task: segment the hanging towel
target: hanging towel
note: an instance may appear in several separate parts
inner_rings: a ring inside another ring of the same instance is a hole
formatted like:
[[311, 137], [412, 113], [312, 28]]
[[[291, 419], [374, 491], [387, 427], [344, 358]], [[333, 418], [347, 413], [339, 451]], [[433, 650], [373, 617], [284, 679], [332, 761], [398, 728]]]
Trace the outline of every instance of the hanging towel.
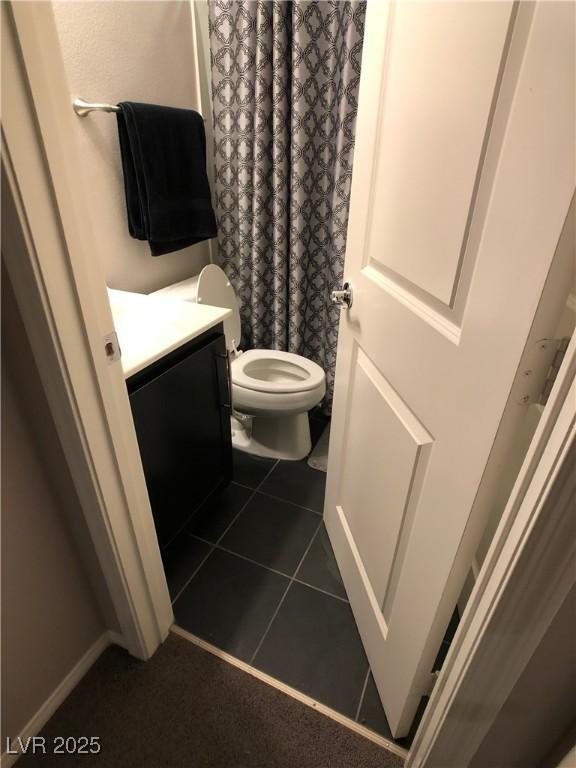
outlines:
[[134, 102], [121, 102], [117, 118], [125, 188], [129, 231], [132, 237], [149, 242], [152, 255], [156, 256], [175, 251], [216, 236], [217, 232], [206, 170], [206, 142], [203, 117], [196, 111]]

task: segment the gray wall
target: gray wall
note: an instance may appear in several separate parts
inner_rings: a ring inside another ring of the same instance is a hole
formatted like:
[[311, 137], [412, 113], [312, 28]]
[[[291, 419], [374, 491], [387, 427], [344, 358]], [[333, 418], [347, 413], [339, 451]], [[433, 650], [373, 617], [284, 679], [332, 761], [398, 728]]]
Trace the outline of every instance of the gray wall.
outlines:
[[[65, 2], [57, 0], [52, 4], [71, 96], [93, 101], [116, 103], [121, 100], [148, 102], [195, 109], [204, 113], [209, 128], [208, 149], [211, 159], [210, 107], [202, 105], [202, 96], [206, 97], [206, 40], [202, 38], [200, 46], [195, 40], [191, 2], [178, 0]], [[210, 250], [207, 242], [170, 254], [152, 258], [147, 243], [132, 239], [127, 228], [123, 182], [115, 115], [96, 113], [75, 121], [82, 171], [89, 193], [93, 231], [97, 234], [105, 278], [110, 287], [141, 292], [150, 292], [198, 273], [210, 260]]]
[[79, 545], [68, 524], [75, 517], [77, 529], [81, 527], [82, 515], [8, 280], [3, 272], [2, 279], [2, 544], [1, 548], [2, 604], [2, 744], [6, 736], [16, 736], [85, 653], [107, 628], [115, 629], [117, 625], [94, 554], [86, 540]]

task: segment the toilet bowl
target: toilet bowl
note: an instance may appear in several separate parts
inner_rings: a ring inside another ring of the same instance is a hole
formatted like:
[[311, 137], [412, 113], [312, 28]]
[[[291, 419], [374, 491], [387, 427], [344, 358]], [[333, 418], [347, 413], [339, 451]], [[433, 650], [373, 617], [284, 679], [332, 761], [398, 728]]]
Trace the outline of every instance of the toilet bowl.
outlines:
[[320, 403], [326, 392], [325, 373], [319, 365], [297, 354], [273, 350], [257, 349], [243, 352], [238, 349], [240, 341], [240, 314], [234, 290], [224, 272], [217, 265], [207, 265], [197, 277], [182, 281], [156, 292], [157, 295], [232, 309], [232, 315], [223, 323], [230, 363], [233, 413], [231, 418], [232, 442], [235, 448], [259, 456], [292, 460], [300, 460], [309, 453], [311, 446], [308, 411]]

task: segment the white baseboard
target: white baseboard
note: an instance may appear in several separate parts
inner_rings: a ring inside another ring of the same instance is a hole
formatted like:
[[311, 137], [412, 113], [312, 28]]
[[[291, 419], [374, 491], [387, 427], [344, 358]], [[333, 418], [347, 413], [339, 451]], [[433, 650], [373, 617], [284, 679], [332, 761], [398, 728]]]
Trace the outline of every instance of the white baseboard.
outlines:
[[[75, 665], [25, 726], [19, 734], [11, 739], [16, 743], [19, 737], [24, 744], [28, 738], [37, 735], [57, 709], [64, 701], [107, 647], [112, 644], [123, 645], [122, 637], [116, 633], [107, 631], [99, 637]], [[4, 768], [8, 768], [14, 764], [20, 755], [16, 754], [8, 754], [4, 752], [0, 759], [0, 765]]]
[[107, 634], [109, 639], [109, 644], [118, 646], [126, 650], [127, 650], [127, 646], [123, 637], [120, 633], [108, 630]]

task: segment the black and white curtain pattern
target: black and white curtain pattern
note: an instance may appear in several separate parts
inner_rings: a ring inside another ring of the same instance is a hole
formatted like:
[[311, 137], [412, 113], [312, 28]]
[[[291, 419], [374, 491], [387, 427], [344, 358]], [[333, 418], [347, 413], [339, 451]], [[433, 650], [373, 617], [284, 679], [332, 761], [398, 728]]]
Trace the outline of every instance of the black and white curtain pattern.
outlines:
[[293, 0], [289, 2], [234, 0], [211, 0], [209, 4], [215, 159], [215, 193], [218, 224], [218, 260], [234, 286], [240, 301], [244, 348], [274, 348], [299, 353], [323, 366], [327, 375], [326, 408], [331, 406], [340, 310], [330, 303], [330, 291], [342, 284], [366, 0], [343, 2]]

